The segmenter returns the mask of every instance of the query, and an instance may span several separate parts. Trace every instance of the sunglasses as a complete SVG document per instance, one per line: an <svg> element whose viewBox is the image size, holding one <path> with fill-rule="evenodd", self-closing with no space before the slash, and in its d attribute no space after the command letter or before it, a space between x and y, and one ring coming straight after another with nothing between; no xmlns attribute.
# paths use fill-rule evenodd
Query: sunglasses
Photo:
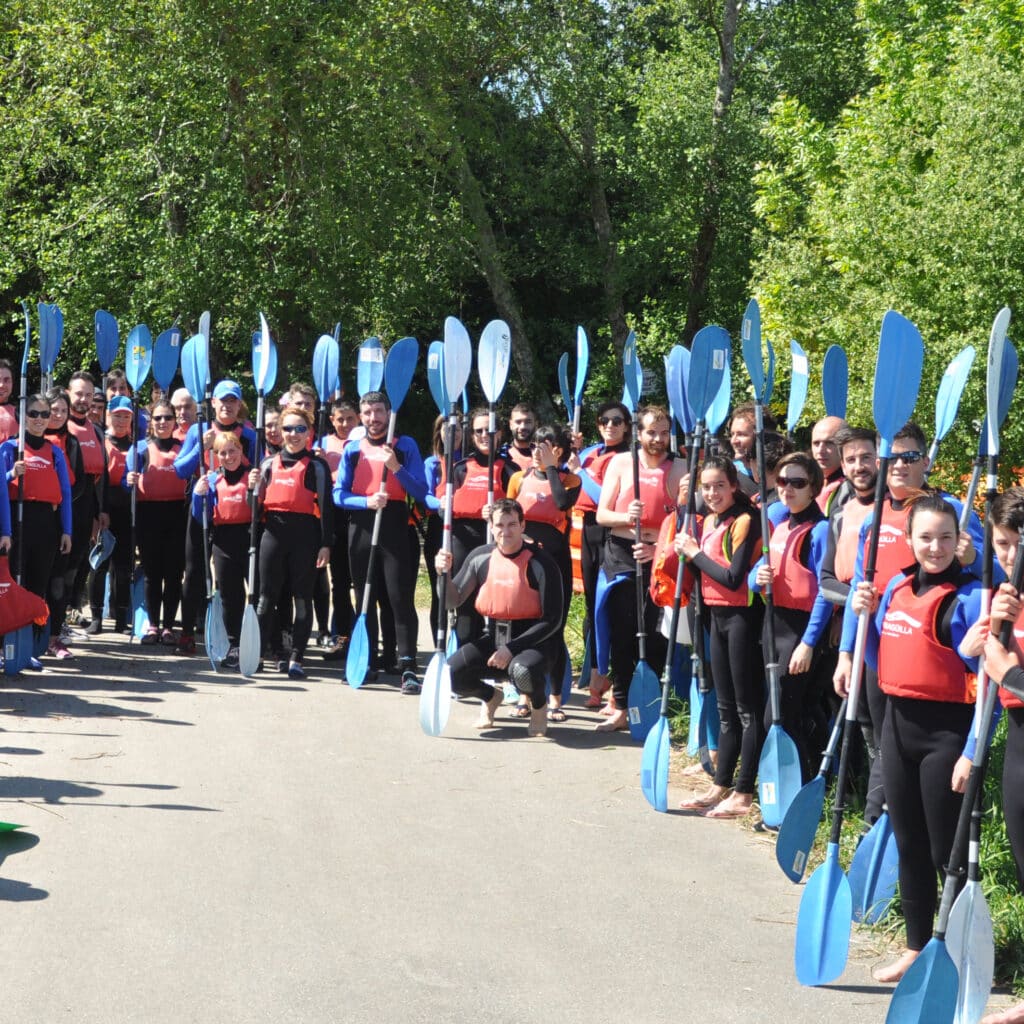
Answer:
<svg viewBox="0 0 1024 1024"><path fill-rule="evenodd" d="M776 481L778 487L791 487L795 489L802 489L808 486L810 480L805 477L785 477L779 476Z"/></svg>
<svg viewBox="0 0 1024 1024"><path fill-rule="evenodd" d="M31 410L26 410L26 417L33 419L49 419L51 414L49 410L44 410L35 409Z"/></svg>
<svg viewBox="0 0 1024 1024"><path fill-rule="evenodd" d="M489 432L488 428L473 428L472 433L475 435L487 435Z"/></svg>
<svg viewBox="0 0 1024 1024"><path fill-rule="evenodd" d="M290 434L295 434L302 435L307 433L309 428L304 424L300 424L296 425L285 425L280 428L283 433Z"/></svg>
<svg viewBox="0 0 1024 1024"><path fill-rule="evenodd" d="M153 422L170 422L175 420L175 415L155 415L151 417Z"/></svg>
<svg viewBox="0 0 1024 1024"><path fill-rule="evenodd" d="M603 426L619 426L625 424L625 419L620 416L606 416L599 419L599 424Z"/></svg>
<svg viewBox="0 0 1024 1024"><path fill-rule="evenodd" d="M922 452L914 450L892 454L892 461L897 462L901 461L908 465L914 464L920 461L924 456Z"/></svg>

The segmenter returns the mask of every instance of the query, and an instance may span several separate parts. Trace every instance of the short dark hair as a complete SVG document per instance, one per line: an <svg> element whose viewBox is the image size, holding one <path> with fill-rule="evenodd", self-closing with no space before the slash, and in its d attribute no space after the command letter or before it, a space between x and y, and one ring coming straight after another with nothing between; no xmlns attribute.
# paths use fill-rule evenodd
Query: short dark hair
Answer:
<svg viewBox="0 0 1024 1024"><path fill-rule="evenodd" d="M538 445L548 440L553 446L561 449L564 455L568 455L571 449L571 437L567 428L559 425L544 425L536 429L533 436L533 443Z"/></svg>
<svg viewBox="0 0 1024 1024"><path fill-rule="evenodd" d="M914 442L918 447L922 454L926 454L928 449L928 442L922 429L915 421L908 421L900 430L895 433L893 441L900 440L909 440Z"/></svg>
<svg viewBox="0 0 1024 1024"><path fill-rule="evenodd" d="M916 491L910 499L906 530L908 537L912 532L914 519L921 512L931 512L951 518L954 525L954 532L959 535L959 516L953 505L938 493L931 493L923 491Z"/></svg>
<svg viewBox="0 0 1024 1024"><path fill-rule="evenodd" d="M747 402L734 407L728 420L730 428L733 421L737 419L746 419L752 424L756 424L756 408L754 402ZM767 406L762 406L762 413L763 426L767 430L775 430L778 425L774 415Z"/></svg>
<svg viewBox="0 0 1024 1024"><path fill-rule="evenodd" d="M491 505L490 514L490 520L493 525L496 518L500 519L503 515L515 514L521 524L525 522L525 516L521 505L516 500L507 498L498 499Z"/></svg>
<svg viewBox="0 0 1024 1024"><path fill-rule="evenodd" d="M96 386L96 381L92 374L83 370L73 372L69 379L69 384L76 380L84 380L94 387Z"/></svg>
<svg viewBox="0 0 1024 1024"><path fill-rule="evenodd" d="M877 449L878 440L876 432L869 428L848 426L838 430L833 439L841 458L844 446L856 442L870 443Z"/></svg>
<svg viewBox="0 0 1024 1024"><path fill-rule="evenodd" d="M991 524L1018 530L1024 529L1024 487L1011 487L999 494L992 503L991 514Z"/></svg>
<svg viewBox="0 0 1024 1024"><path fill-rule="evenodd" d="M360 409L366 405L383 404L388 412L391 410L391 404L386 392L380 391L371 391L364 393L359 399Z"/></svg>
<svg viewBox="0 0 1024 1024"><path fill-rule="evenodd" d="M793 465L798 467L804 471L810 483L812 497L817 497L821 492L823 485L823 474L820 466L808 453L801 451L790 451L779 459L775 469L777 473L781 473L786 466Z"/></svg>
<svg viewBox="0 0 1024 1024"><path fill-rule="evenodd" d="M617 412L624 417L626 425L630 425L632 421L632 416L628 408L621 401L605 401L598 407L597 414L597 419L599 420L610 412Z"/></svg>

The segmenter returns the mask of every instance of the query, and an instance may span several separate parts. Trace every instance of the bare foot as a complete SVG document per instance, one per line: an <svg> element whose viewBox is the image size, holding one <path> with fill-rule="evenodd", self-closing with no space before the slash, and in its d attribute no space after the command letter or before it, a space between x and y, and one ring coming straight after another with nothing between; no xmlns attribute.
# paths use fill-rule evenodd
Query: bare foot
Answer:
<svg viewBox="0 0 1024 1024"><path fill-rule="evenodd" d="M1004 1011L988 1015L982 1019L981 1024L1024 1024L1024 1003L1021 1003Z"/></svg>
<svg viewBox="0 0 1024 1024"><path fill-rule="evenodd" d="M701 794L693 796L683 801L679 805L681 809L699 811L707 810L715 806L728 797L731 792L730 788L713 784Z"/></svg>
<svg viewBox="0 0 1024 1024"><path fill-rule="evenodd" d="M628 729L628 722L625 710L616 710L611 713L606 720L595 727L595 731L607 732L611 732Z"/></svg>
<svg viewBox="0 0 1024 1024"><path fill-rule="evenodd" d="M731 796L707 811L704 817L719 819L741 818L747 815L752 808L753 794L742 794L734 792Z"/></svg>
<svg viewBox="0 0 1024 1024"><path fill-rule="evenodd" d="M530 721L527 730L527 737L542 737L546 735L548 719L548 710L545 705L540 708L533 708L531 711Z"/></svg>
<svg viewBox="0 0 1024 1024"><path fill-rule="evenodd" d="M900 981L920 954L918 950L907 950L899 959L889 966L878 969L872 972L873 979L881 983L895 983Z"/></svg>
<svg viewBox="0 0 1024 1024"><path fill-rule="evenodd" d="M481 710L474 728L481 729L487 729L494 726L494 720L497 709L502 704L504 697L503 690L495 688L494 692L488 702L481 701Z"/></svg>

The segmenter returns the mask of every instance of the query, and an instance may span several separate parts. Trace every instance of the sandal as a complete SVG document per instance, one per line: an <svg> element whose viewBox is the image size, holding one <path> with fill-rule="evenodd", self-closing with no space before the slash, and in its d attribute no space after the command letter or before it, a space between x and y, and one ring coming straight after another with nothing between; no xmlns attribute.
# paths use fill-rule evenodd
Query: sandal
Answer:
<svg viewBox="0 0 1024 1024"><path fill-rule="evenodd" d="M556 722L560 723L568 721L566 714L562 708L558 707L559 708L549 708L547 714L547 720L550 722Z"/></svg>
<svg viewBox="0 0 1024 1024"><path fill-rule="evenodd" d="M528 705L518 705L513 712L513 717L520 719L528 719L531 715L531 707Z"/></svg>
<svg viewBox="0 0 1024 1024"><path fill-rule="evenodd" d="M725 791L713 794L709 791L702 796L694 796L682 801L678 807L683 810L702 812L708 811L716 807L732 795L732 789L726 789Z"/></svg>
<svg viewBox="0 0 1024 1024"><path fill-rule="evenodd" d="M140 640L140 643L144 645L154 645L158 643L160 636L159 631L154 627L150 627L145 633Z"/></svg>

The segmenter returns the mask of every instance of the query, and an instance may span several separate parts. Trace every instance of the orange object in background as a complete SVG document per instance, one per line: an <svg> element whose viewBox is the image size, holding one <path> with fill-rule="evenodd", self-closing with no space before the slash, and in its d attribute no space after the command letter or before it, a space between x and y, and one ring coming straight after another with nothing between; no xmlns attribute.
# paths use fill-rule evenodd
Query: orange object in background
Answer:
<svg viewBox="0 0 1024 1024"><path fill-rule="evenodd" d="M581 567L581 544L583 520L583 515L574 509L571 516L570 541L570 551L573 580L573 592L580 595L584 592Z"/></svg>

